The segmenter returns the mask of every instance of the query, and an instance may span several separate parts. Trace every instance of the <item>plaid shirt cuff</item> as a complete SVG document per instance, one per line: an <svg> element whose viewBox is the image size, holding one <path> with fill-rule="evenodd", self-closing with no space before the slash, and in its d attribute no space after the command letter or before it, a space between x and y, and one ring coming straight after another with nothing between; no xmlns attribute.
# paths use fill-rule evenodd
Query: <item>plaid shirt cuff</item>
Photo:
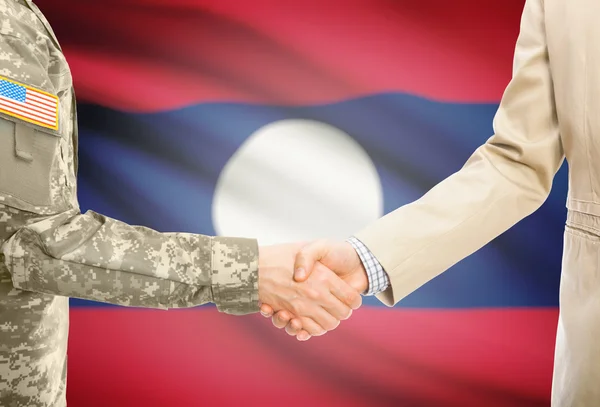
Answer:
<svg viewBox="0 0 600 407"><path fill-rule="evenodd" d="M353 246L360 258L367 273L368 281L368 286L367 291L362 295L367 295L369 296L377 294L386 290L390 284L389 277L379 262L366 246L361 241L354 237L350 237L347 241Z"/></svg>

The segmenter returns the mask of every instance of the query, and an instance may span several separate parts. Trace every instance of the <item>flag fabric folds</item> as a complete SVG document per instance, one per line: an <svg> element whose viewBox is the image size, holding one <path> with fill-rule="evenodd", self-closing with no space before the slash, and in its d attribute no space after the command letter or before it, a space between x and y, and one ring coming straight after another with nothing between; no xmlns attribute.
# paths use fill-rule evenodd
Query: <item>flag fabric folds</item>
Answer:
<svg viewBox="0 0 600 407"><path fill-rule="evenodd" d="M330 162L358 150L372 169L381 200L374 200L372 216L380 216L416 199L447 176L459 170L470 154L493 134L492 120L509 77L523 0L476 4L465 0L388 1L384 0L317 1L111 0L90 3L71 0L39 0L38 5L50 21L70 63L79 104L80 145L79 196L82 209L92 209L127 222L161 230L219 234L232 230L226 220L238 213L235 223L250 222L258 235L276 223L291 233L304 226L294 220L294 208L275 222L269 204L256 196L257 184L294 186L294 190L314 192L316 187L301 184L310 169L310 151L331 148ZM138 310L72 299L69 357L69 406L274 405L422 406L541 406L549 403L567 183L565 167L558 174L550 197L540 210L390 309L372 298L335 332L301 344L257 316L240 318L223 315L210 306L178 311ZM338 201L348 188L332 182L340 173L359 180L358 157L318 176L333 184L306 202L312 208L332 208L319 223L353 224L366 204ZM228 185L226 175L240 158L253 162L244 181ZM311 137L290 136L299 122L334 130ZM304 163L275 166L276 150ZM275 123L285 126L264 145L258 142ZM220 194L224 187L235 199ZM251 161L243 155L254 148Z"/></svg>

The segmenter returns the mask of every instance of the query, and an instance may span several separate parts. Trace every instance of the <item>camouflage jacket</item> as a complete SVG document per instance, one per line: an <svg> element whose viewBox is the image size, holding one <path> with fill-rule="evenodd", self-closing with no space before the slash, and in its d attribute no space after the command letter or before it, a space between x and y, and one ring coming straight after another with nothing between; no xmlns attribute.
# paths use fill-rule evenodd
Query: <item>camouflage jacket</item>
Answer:
<svg viewBox="0 0 600 407"><path fill-rule="evenodd" d="M258 247L253 239L212 237L187 233L161 233L145 227L132 226L91 211L81 214L76 196L77 150L77 121L71 73L56 38L44 16L30 0L0 0L0 246L0 406L65 406L66 352L68 325L68 296L128 306L160 308L190 307L213 301L221 312L243 314L258 311L257 270Z"/></svg>

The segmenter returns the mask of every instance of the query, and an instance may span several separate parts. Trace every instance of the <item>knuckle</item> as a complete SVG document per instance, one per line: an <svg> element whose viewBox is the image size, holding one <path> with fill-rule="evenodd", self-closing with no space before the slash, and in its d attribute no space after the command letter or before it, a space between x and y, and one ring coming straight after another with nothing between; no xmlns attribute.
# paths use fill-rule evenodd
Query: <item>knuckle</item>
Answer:
<svg viewBox="0 0 600 407"><path fill-rule="evenodd" d="M346 295L345 302L349 305L351 305L357 303L360 299L358 293L352 292L354 293L349 293Z"/></svg>

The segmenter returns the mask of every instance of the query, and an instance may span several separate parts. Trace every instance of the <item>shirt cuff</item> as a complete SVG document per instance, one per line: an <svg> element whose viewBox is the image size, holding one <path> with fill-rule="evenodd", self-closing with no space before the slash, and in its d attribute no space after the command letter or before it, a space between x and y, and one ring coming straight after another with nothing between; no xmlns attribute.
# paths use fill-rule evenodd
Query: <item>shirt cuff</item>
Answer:
<svg viewBox="0 0 600 407"><path fill-rule="evenodd" d="M358 239L355 237L350 237L347 241L351 244L356 251L366 271L368 280L368 289L362 294L369 296L375 295L386 290L390 284L389 277L380 263L367 247Z"/></svg>

